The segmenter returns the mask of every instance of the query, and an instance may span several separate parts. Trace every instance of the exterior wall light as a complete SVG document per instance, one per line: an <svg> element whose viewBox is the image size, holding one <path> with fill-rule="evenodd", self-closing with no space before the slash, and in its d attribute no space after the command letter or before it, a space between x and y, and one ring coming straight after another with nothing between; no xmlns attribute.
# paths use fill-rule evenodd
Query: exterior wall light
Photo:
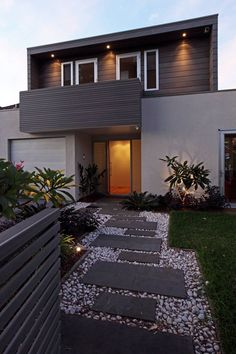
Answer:
<svg viewBox="0 0 236 354"><path fill-rule="evenodd" d="M52 58L56 57L55 56L52 52L51 57Z"/></svg>
<svg viewBox="0 0 236 354"><path fill-rule="evenodd" d="M182 35L182 37L186 37L187 35L188 34L184 32Z"/></svg>
<svg viewBox="0 0 236 354"><path fill-rule="evenodd" d="M106 45L106 48L109 49L110 49L110 45Z"/></svg>

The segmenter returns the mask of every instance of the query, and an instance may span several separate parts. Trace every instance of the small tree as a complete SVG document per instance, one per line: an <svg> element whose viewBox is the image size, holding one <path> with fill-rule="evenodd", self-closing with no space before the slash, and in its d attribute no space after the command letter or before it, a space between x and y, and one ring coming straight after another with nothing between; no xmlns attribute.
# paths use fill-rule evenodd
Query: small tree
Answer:
<svg viewBox="0 0 236 354"><path fill-rule="evenodd" d="M189 161L185 161L182 163L176 160L179 157L177 156L172 157L166 156L166 159L159 159L165 162L170 169L172 170L170 176L165 179L165 180L169 185L170 190L174 189L181 199L183 205L185 204L185 200L187 195L189 194L191 189L197 190L200 186L203 190L210 186L210 181L208 177L210 172L209 170L205 169L202 161L196 165L187 163Z"/></svg>

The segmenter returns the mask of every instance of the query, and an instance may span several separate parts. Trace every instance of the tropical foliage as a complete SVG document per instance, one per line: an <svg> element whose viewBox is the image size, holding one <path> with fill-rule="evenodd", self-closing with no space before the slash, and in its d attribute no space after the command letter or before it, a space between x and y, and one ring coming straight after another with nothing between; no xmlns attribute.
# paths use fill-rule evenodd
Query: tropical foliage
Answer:
<svg viewBox="0 0 236 354"><path fill-rule="evenodd" d="M31 187L30 189L30 184L32 179L32 175L28 172L23 170L23 168L18 168L10 162L0 158L0 216L4 216L8 218L15 218L15 214L14 209L19 206L19 199L27 199L29 198L26 194L30 193Z"/></svg>
<svg viewBox="0 0 236 354"><path fill-rule="evenodd" d="M210 181L208 177L210 173L210 171L204 168L203 162L196 164L189 164L189 162L185 160L183 163L177 161L178 156L171 157L168 156L164 159L159 160L164 161L171 170L171 175L164 180L169 184L169 190L175 189L184 205L187 194L192 190L196 191L200 186L203 190L210 186Z"/></svg>
<svg viewBox="0 0 236 354"><path fill-rule="evenodd" d="M80 164L79 165L79 177L80 175L79 189L82 195L89 195L97 192L99 187L101 178L103 178L106 172L105 168L102 172L99 173L98 167L97 165L93 163L94 164L89 164L86 168Z"/></svg>
<svg viewBox="0 0 236 354"><path fill-rule="evenodd" d="M73 185L73 180L74 176L68 176L70 177L65 176L63 172L59 170L52 170L49 168L45 168L41 169L36 167L36 172L33 172L32 176L31 191L30 195L35 202L43 201L45 205L50 201L54 207L61 207L69 201L74 202L74 198L68 191Z"/></svg>
<svg viewBox="0 0 236 354"><path fill-rule="evenodd" d="M130 210L141 210L139 211L146 210L154 210L158 208L159 204L158 196L151 194L146 191L146 192L139 193L135 191L129 196L124 200L121 203L123 207L124 208Z"/></svg>

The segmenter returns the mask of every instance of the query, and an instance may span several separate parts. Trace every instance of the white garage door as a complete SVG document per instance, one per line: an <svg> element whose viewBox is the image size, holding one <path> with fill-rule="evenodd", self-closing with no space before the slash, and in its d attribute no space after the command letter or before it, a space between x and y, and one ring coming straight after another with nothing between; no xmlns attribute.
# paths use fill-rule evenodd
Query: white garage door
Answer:
<svg viewBox="0 0 236 354"><path fill-rule="evenodd" d="M65 138L44 138L40 139L22 139L12 140L10 145L11 161L15 163L17 162L24 161L23 165L25 170L32 171L37 167L42 168L44 167L49 168L56 170L65 170Z"/></svg>

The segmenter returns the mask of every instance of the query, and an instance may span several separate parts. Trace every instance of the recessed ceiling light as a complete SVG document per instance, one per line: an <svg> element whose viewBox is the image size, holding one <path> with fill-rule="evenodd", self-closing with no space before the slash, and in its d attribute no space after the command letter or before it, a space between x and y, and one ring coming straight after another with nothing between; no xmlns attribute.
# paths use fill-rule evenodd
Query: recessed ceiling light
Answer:
<svg viewBox="0 0 236 354"><path fill-rule="evenodd" d="M186 37L187 35L188 34L184 32L183 34L182 32L182 37Z"/></svg>
<svg viewBox="0 0 236 354"><path fill-rule="evenodd" d="M106 48L109 49L110 49L110 45L106 45Z"/></svg>
<svg viewBox="0 0 236 354"><path fill-rule="evenodd" d="M56 57L55 56L52 52L51 57L52 58Z"/></svg>

